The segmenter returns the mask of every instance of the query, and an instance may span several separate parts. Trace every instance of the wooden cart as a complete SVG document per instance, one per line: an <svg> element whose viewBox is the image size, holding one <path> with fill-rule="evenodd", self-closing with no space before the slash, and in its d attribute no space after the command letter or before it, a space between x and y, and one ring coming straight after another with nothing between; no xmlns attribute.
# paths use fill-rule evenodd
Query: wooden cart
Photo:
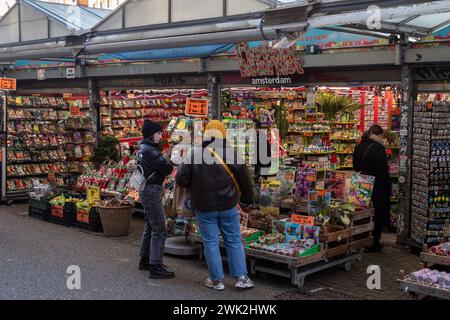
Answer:
<svg viewBox="0 0 450 320"><path fill-rule="evenodd" d="M246 256L250 264L250 273L254 275L258 272L265 274L270 274L285 277L291 279L291 284L303 289L306 276L337 266L340 266L347 271L351 271L353 261L361 262L362 257L361 252L349 251L340 256L335 256L332 258L327 258L327 251L321 246L319 252L305 257L297 258L289 257L253 249L245 248ZM191 238L193 242L203 244L201 236L197 234L192 234ZM200 259L203 259L203 249L200 252ZM227 261L226 255L222 255L223 260ZM220 247L224 247L223 241L220 241Z"/></svg>

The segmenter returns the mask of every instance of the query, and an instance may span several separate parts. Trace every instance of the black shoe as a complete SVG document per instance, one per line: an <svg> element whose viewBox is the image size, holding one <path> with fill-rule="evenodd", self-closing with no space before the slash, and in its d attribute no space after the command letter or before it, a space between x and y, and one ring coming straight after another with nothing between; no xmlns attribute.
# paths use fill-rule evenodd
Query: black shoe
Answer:
<svg viewBox="0 0 450 320"><path fill-rule="evenodd" d="M374 244L370 246L365 248L365 252L370 253L376 252L378 253L382 252L382 250L384 246L380 244Z"/></svg>
<svg viewBox="0 0 450 320"><path fill-rule="evenodd" d="M175 276L174 272L168 271L166 267L167 266L165 266L161 264L156 264L158 265L150 265L150 276L148 276L152 279L167 279L174 278Z"/></svg>
<svg viewBox="0 0 450 320"><path fill-rule="evenodd" d="M138 269L141 270L148 270L146 271L150 270L150 266L149 259L148 257L144 258L141 258L140 260Z"/></svg>

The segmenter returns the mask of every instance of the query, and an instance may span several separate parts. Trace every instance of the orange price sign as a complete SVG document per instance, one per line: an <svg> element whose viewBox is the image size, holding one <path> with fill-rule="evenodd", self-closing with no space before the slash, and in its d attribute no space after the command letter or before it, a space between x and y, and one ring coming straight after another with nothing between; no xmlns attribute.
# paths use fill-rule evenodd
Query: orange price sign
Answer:
<svg viewBox="0 0 450 320"><path fill-rule="evenodd" d="M10 78L0 78L0 90L15 91L16 89L16 79Z"/></svg>
<svg viewBox="0 0 450 320"><path fill-rule="evenodd" d="M70 109L71 116L80 116L80 108L76 106L71 106Z"/></svg>
<svg viewBox="0 0 450 320"><path fill-rule="evenodd" d="M296 223L303 225L312 226L314 225L314 217L310 216L305 216L294 214L292 214L291 217L291 222Z"/></svg>
<svg viewBox="0 0 450 320"><path fill-rule="evenodd" d="M187 98L186 102L185 115L190 116L203 117L207 117L208 115L209 100L207 99L197 99Z"/></svg>

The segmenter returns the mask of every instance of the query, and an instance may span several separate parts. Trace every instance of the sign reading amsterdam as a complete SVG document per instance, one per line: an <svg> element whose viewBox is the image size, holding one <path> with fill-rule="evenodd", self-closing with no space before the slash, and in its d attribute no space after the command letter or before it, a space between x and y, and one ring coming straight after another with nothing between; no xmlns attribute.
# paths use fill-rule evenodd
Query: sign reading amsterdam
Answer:
<svg viewBox="0 0 450 320"><path fill-rule="evenodd" d="M208 110L209 100L207 99L197 99L187 98L186 103L185 115L188 116L207 117L208 115Z"/></svg>
<svg viewBox="0 0 450 320"><path fill-rule="evenodd" d="M239 43L237 46L237 55L239 59L241 76L251 78L252 85L287 85L293 83L293 77L304 74L301 53L295 51L295 47L279 49L274 49L269 46L269 42L264 42L260 47L250 48L247 43Z"/></svg>
<svg viewBox="0 0 450 320"><path fill-rule="evenodd" d="M16 91L16 79L10 78L0 78L0 90Z"/></svg>

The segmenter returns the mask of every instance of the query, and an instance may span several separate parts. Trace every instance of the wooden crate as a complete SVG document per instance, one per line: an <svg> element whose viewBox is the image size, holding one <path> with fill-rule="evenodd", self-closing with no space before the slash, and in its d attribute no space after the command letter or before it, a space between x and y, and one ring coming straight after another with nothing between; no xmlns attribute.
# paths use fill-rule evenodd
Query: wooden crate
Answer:
<svg viewBox="0 0 450 320"><path fill-rule="evenodd" d="M321 231L320 241L323 243L326 251L326 257L330 258L346 254L355 251L357 251L367 246L370 246L373 242L372 232L374 227L373 219L374 213L374 209L364 209L354 214L351 218L351 222L349 227L338 230L334 230L325 226Z"/></svg>
<svg viewBox="0 0 450 320"><path fill-rule="evenodd" d="M448 256L440 256L435 254L431 252L429 247L426 245L423 246L423 251L421 254L421 261L424 268L430 267L434 265L437 265L446 266L450 267L450 257ZM446 224L446 225L444 229L443 236L441 240L441 243L445 243L447 239L450 235L450 231L449 222L447 219Z"/></svg>

